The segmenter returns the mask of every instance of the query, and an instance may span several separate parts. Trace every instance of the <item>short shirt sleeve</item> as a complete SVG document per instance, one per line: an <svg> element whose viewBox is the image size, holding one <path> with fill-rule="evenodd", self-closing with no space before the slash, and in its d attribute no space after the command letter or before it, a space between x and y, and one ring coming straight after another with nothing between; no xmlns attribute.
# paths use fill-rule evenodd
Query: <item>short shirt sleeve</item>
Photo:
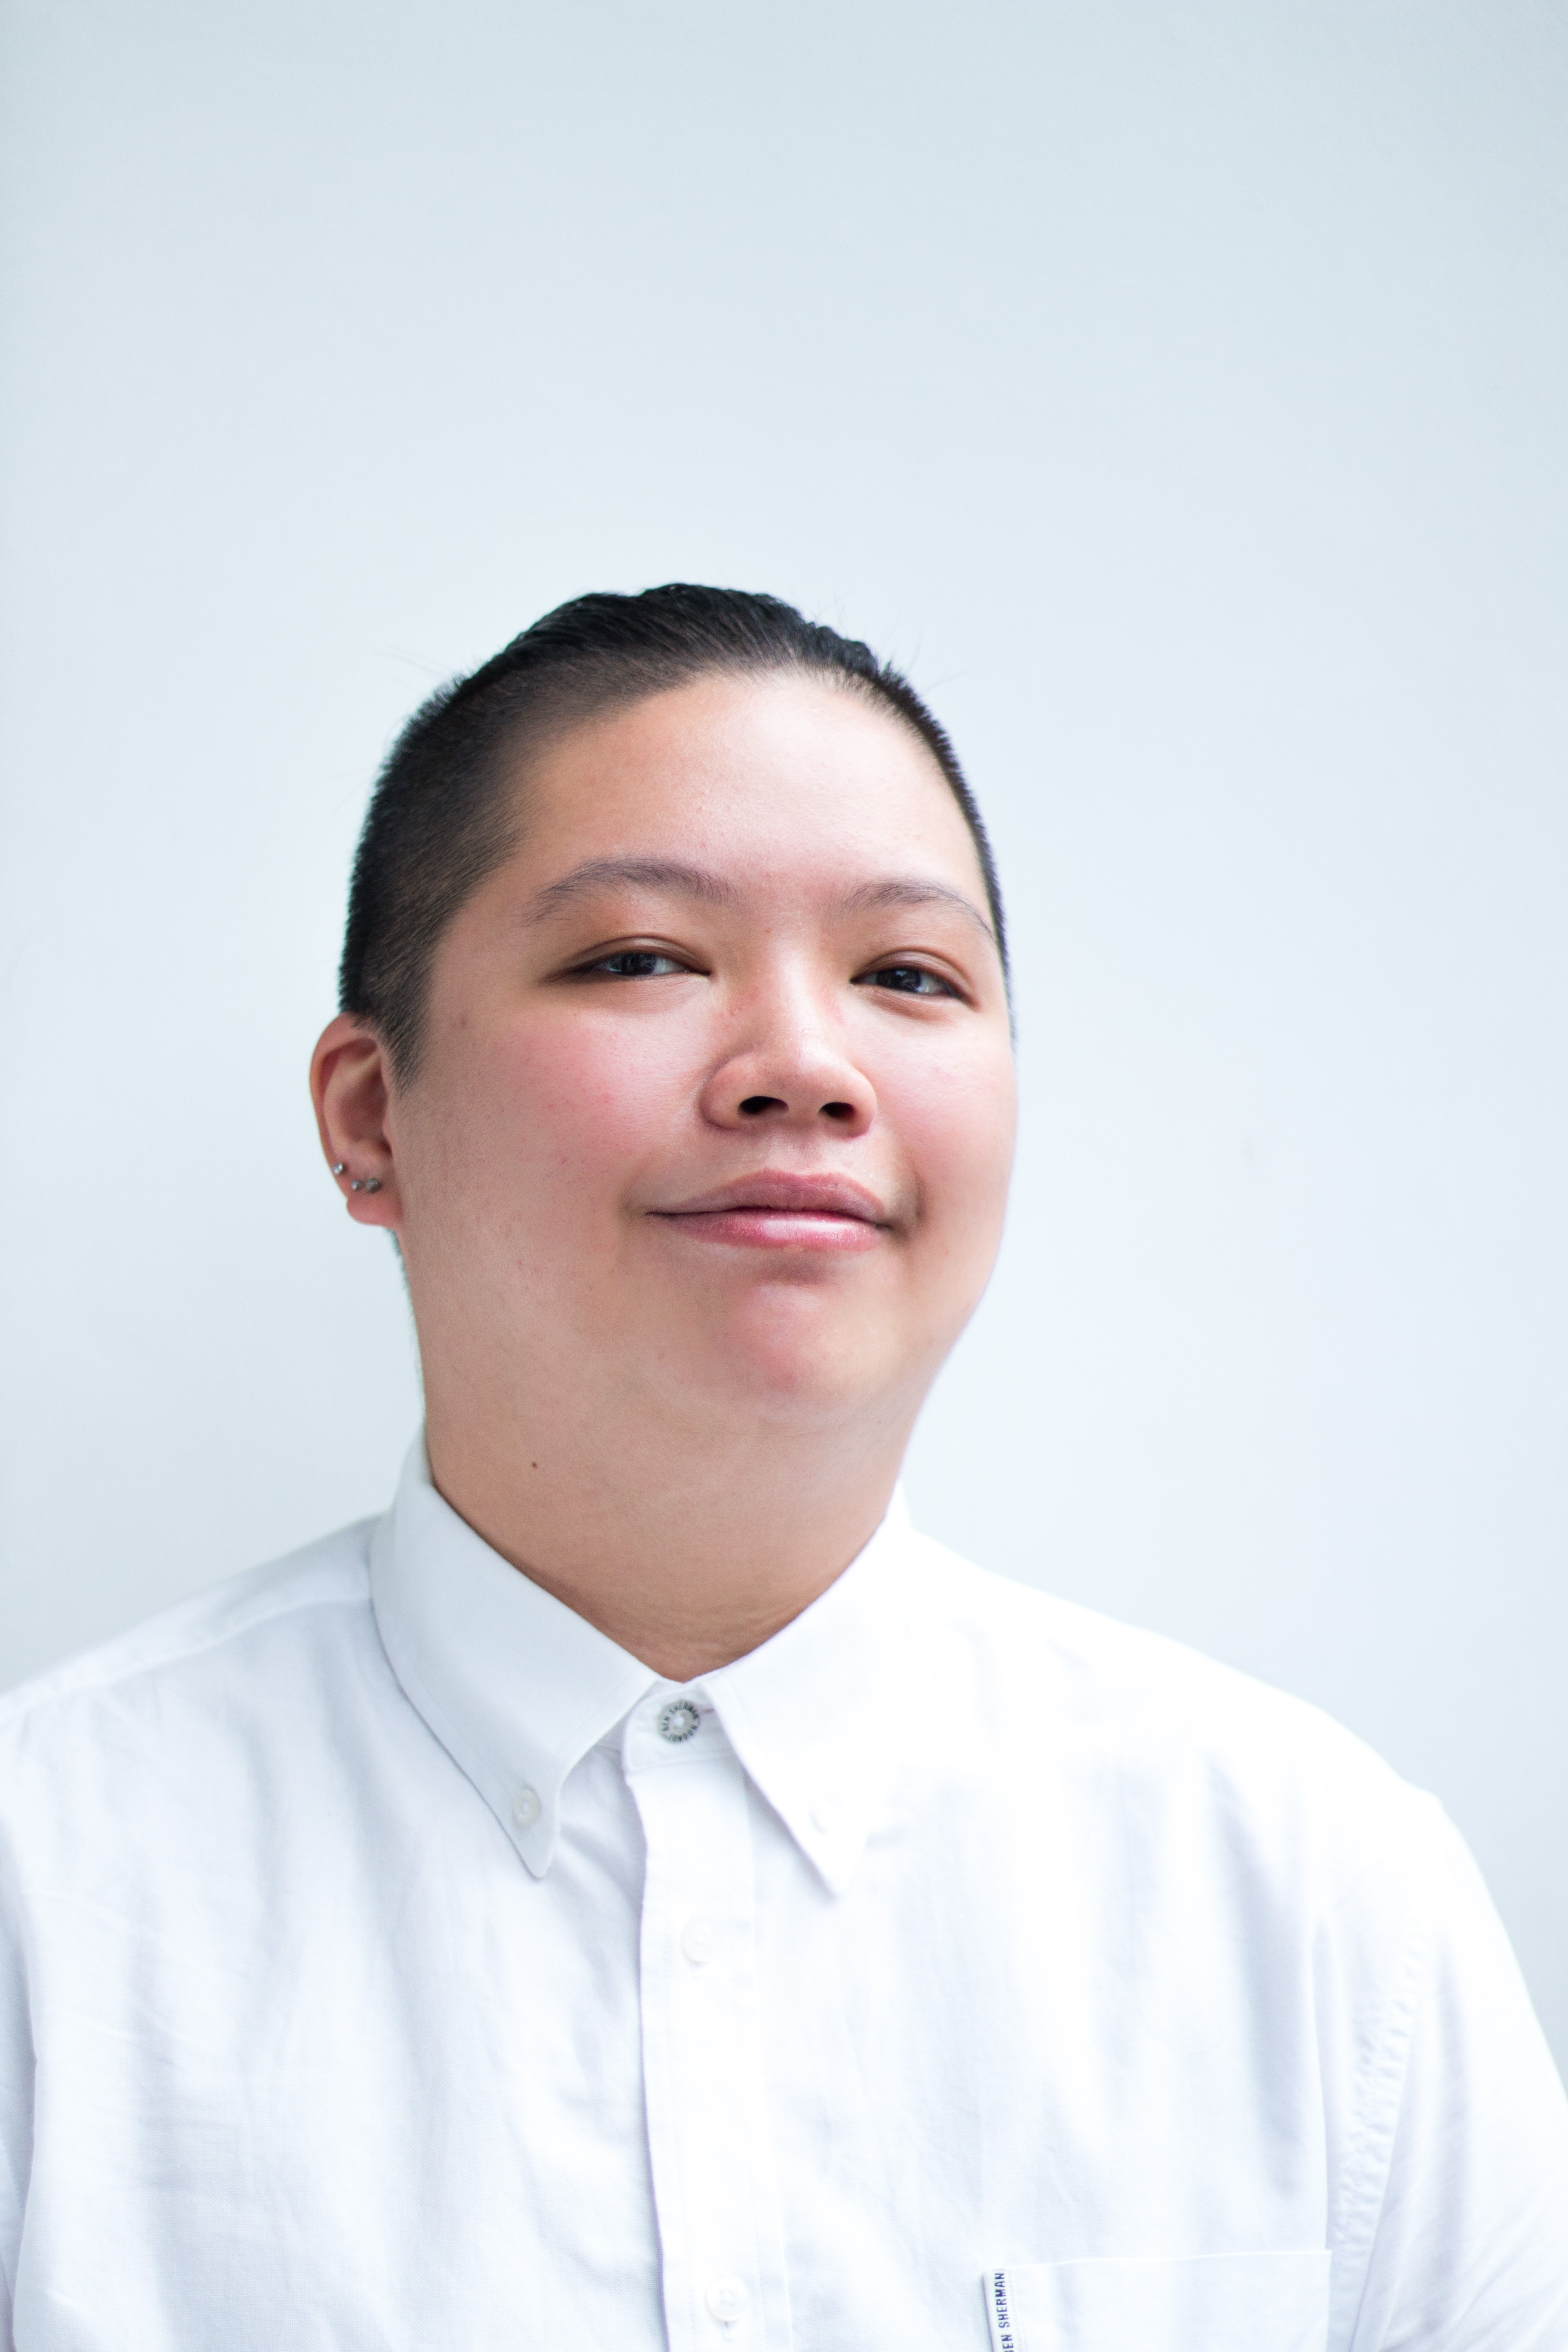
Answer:
<svg viewBox="0 0 1568 2352"><path fill-rule="evenodd" d="M1402 2065L1391 2068L1369 2112L1366 2210L1360 2218L1366 2257L1346 2282L1360 2290L1353 2321L1335 2336L1358 2352L1562 2352L1568 2344L1568 2103L1500 1922L1468 1850L1445 1817L1436 1816L1432 1846L1433 1898L1420 1948L1413 1956L1408 2032Z"/></svg>
<svg viewBox="0 0 1568 2352"><path fill-rule="evenodd" d="M10 2352L23 2215L32 2152L34 2061L21 1937L11 1900L4 1853L0 1852L0 2352Z"/></svg>

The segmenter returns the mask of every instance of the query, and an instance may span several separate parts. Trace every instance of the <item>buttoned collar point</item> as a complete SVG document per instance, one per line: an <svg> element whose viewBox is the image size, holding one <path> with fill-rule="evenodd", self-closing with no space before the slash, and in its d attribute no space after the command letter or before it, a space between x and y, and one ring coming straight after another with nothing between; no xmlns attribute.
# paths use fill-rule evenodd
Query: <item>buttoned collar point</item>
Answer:
<svg viewBox="0 0 1568 2352"><path fill-rule="evenodd" d="M443 1498L434 1486L422 1437L410 1448L392 1509L377 1525L370 1553L371 1591L379 1633L398 1683L427 1727L484 1798L529 1870L538 1878L549 1868L559 1830L561 1792L567 1777L587 1750L617 1725L654 1680L651 1670L501 1558Z"/></svg>
<svg viewBox="0 0 1568 2352"><path fill-rule="evenodd" d="M901 1488L874 1536L840 1576L805 1611L758 1649L706 1677L705 1685L728 1738L746 1771L835 1895L847 1889L887 1793L904 1673L915 1543Z"/></svg>
<svg viewBox="0 0 1568 2352"><path fill-rule="evenodd" d="M429 1729L484 1799L526 1866L537 1879L549 1870L559 1832L563 1787L584 1754L616 1733L626 1776L654 1763L710 1754L716 1729L831 1892L841 1895L851 1881L886 1789L904 1612L898 1596L914 1543L901 1491L865 1549L816 1601L756 1651L686 1685L669 1683L503 1559L435 1489L422 1438L409 1451L393 1508L375 1527L369 1574L378 1631L399 1685ZM673 1743L657 1728L661 1709L686 1702L703 1718L704 1737Z"/></svg>

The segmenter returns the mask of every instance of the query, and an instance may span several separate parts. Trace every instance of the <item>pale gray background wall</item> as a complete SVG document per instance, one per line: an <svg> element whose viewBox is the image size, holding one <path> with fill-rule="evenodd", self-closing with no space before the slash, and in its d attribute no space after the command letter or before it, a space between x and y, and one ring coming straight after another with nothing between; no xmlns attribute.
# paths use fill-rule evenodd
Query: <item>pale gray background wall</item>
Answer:
<svg viewBox="0 0 1568 2352"><path fill-rule="evenodd" d="M1482 1855L1560 2051L1568 2050L1564 979L1568 17L1539 0L1033 5L353 0L13 0L5 14L5 378L3 1662L9 1679L220 1574L380 1505L418 1410L405 1310L386 1249L346 1223L313 1147L302 1070L331 992L343 877L368 779L395 722L429 686L570 593L685 576L770 585L902 658L954 728L996 832L1016 933L1026 1130L1005 1269L923 1425L910 1479L925 1523L1004 1570L1168 1630L1323 1704L1443 1796Z"/></svg>

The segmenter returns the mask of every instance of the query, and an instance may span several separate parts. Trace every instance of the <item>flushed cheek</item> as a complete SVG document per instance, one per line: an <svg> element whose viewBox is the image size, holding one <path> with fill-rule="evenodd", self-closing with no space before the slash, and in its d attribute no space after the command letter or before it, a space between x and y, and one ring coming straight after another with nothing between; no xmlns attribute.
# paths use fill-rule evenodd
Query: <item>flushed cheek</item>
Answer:
<svg viewBox="0 0 1568 2352"><path fill-rule="evenodd" d="M686 1059L667 1039L600 1032L590 1023L497 1040L475 1089L489 1108L487 1151L496 1156L498 1174L513 1181L526 1170L541 1185L588 1185L593 1192L616 1197L652 1146L663 1143L691 1112L695 1087Z"/></svg>
<svg viewBox="0 0 1568 2352"><path fill-rule="evenodd" d="M956 1241L959 1228L973 1227L977 1244L1003 1213L1012 1163L1016 1125L1016 1097L1010 1062L977 1073L973 1066L923 1066L914 1073L889 1073L879 1090L884 1116L895 1132L919 1190L923 1218Z"/></svg>

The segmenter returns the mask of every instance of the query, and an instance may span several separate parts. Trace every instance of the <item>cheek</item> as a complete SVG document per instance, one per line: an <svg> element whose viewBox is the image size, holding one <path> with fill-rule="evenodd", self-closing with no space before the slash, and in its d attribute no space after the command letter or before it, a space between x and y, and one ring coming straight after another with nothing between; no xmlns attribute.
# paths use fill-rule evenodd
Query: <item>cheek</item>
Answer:
<svg viewBox="0 0 1568 2352"><path fill-rule="evenodd" d="M923 1056L905 1073L890 1074L886 1106L897 1124L918 1191L922 1222L951 1248L993 1249L1005 1209L1014 1152L1016 1118L1016 1084L1010 1055L994 1052L982 1055Z"/></svg>
<svg viewBox="0 0 1568 2352"><path fill-rule="evenodd" d="M571 1022L541 1022L473 1041L449 1092L452 1130L467 1130L472 1173L483 1170L486 1189L521 1208L523 1196L559 1195L575 1211L590 1211L618 1196L650 1151L668 1139L691 1099L691 1076L677 1040L659 1037L650 1024L628 1034L626 1026L578 1018Z"/></svg>

